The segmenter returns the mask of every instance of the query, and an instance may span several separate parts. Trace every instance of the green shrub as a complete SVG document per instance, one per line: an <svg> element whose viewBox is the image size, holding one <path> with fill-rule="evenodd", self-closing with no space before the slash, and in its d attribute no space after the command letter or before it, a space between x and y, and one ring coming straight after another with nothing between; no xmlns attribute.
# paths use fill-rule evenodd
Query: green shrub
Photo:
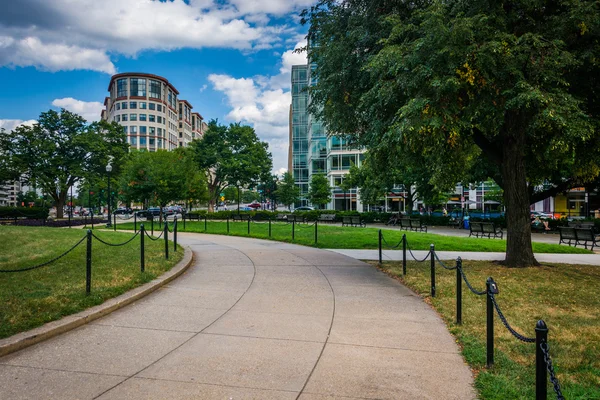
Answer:
<svg viewBox="0 0 600 400"><path fill-rule="evenodd" d="M49 213L49 209L45 207L34 207L30 208L22 207L0 207L0 218L6 219L9 218L15 218L38 219L47 219Z"/></svg>

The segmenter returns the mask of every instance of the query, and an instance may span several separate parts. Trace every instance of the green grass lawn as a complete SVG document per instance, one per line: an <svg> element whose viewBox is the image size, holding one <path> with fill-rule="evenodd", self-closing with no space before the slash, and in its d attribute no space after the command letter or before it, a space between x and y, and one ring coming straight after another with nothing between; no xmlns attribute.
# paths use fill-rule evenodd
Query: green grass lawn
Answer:
<svg viewBox="0 0 600 400"><path fill-rule="evenodd" d="M469 280L477 290L484 290L487 277L492 276L497 283L500 291L496 298L501 309L511 325L519 332L529 337L535 337L534 326L539 319L544 319L549 328L550 353L566 399L600 399L600 267L579 265L552 265L520 269L510 269L487 262L464 261L463 269ZM456 296L455 291L456 280L455 272L436 268L436 298L430 298L430 271L428 263L408 262L407 275L403 278L401 262L384 262L383 269L423 296L441 315L463 348L463 355L476 374L476 385L482 399L535 399L535 344L519 342L510 334L495 315L495 366L489 370L485 368L486 356L485 348L486 336L485 296L474 296L463 282L463 325L455 325ZM549 398L556 398L549 384Z"/></svg>
<svg viewBox="0 0 600 400"><path fill-rule="evenodd" d="M70 253L54 263L42 268L24 272L0 273L0 338L37 327L43 324L80 311L103 302L151 280L167 271L183 257L183 248L174 253L171 246L168 262L164 256L164 241L145 240L145 273L140 273L140 242L139 237L123 247L110 247L94 240L92 249L92 286L90 295L85 294L86 264L86 240ZM86 234L86 230L36 227L22 227L0 226L0 270L20 269L39 264L58 256L71 247ZM132 237L131 233L114 232L95 230L94 234L110 243L121 243Z"/></svg>
<svg viewBox="0 0 600 400"><path fill-rule="evenodd" d="M248 222L237 222L229 221L229 235L252 237L289 242L321 248L356 249L378 249L378 228L365 228L343 227L336 225L318 224L318 241L315 245L315 224L295 224L294 240L292 240L292 224L282 223L271 223L271 234L269 238L269 226L267 222L250 222L250 235L248 235ZM410 248L414 250L428 250L431 243L435 244L436 250L457 251L506 252L506 241L497 239L456 237L423 233L389 230L383 230L384 242L384 249L395 246L406 233ZM223 221L207 220L206 231L204 221L196 222L187 222L184 230L182 221L178 223L178 231L218 234L227 234L227 223ZM533 242L533 250L537 253L571 253L590 254L591 252L582 248ZM134 223L118 224L118 229L133 229ZM145 226L148 231L151 227L146 222ZM159 229L155 222L155 230Z"/></svg>

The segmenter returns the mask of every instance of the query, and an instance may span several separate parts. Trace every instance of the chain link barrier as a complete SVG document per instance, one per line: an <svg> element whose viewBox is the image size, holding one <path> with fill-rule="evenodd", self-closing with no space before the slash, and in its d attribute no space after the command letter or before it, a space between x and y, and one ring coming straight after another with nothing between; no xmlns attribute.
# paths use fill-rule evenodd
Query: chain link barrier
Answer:
<svg viewBox="0 0 600 400"><path fill-rule="evenodd" d="M490 296L493 304L496 310L499 317L503 324L512 335L519 340L528 343L535 343L536 339L534 338L529 338L522 335L512 328L508 322L506 318L499 307L493 293L491 293Z"/></svg>
<svg viewBox="0 0 600 400"><path fill-rule="evenodd" d="M34 266L21 269L5 270L0 270L0 273L23 272L41 268L46 266L56 261L70 253L72 251L82 243L87 237L87 235L86 235L80 239L76 244L66 251L60 255L44 263Z"/></svg>
<svg viewBox="0 0 600 400"><path fill-rule="evenodd" d="M406 246L410 254L416 262L423 262L427 260L429 258L431 251L428 251L424 258L421 260L417 259L414 255L408 244L408 240L406 238Z"/></svg>
<svg viewBox="0 0 600 400"><path fill-rule="evenodd" d="M164 234L164 230L162 230L159 236L155 238L153 238L150 234L149 235L147 230L144 230L144 232L149 239L153 241L159 240L162 236Z"/></svg>
<svg viewBox="0 0 600 400"><path fill-rule="evenodd" d="M449 267L443 263L440 259L437 254L437 252L433 252L435 260L445 269L448 270L453 270L457 269L458 266L456 265L452 267Z"/></svg>
<svg viewBox="0 0 600 400"><path fill-rule="evenodd" d="M549 343L545 342L540 343L540 347L544 355L544 362L546 363L548 374L549 372L550 379L557 397L557 400L565 400L561 390L560 385L556 376L552 362L549 352Z"/></svg>
<svg viewBox="0 0 600 400"><path fill-rule="evenodd" d="M125 221L133 219L135 217L132 213L132 215L128 217L122 217L118 214L113 214L117 219L121 220L125 220Z"/></svg>
<svg viewBox="0 0 600 400"><path fill-rule="evenodd" d="M468 280L462 268L460 267L458 267L458 271L459 270L462 277L467 286L470 290L473 293L479 296L488 294L486 290L482 291L478 291L475 289L473 287Z"/></svg>
<svg viewBox="0 0 600 400"><path fill-rule="evenodd" d="M394 246L390 246L383 235L383 233L381 236L383 241L388 248L389 249L394 249L399 247L402 243L403 239L401 238L399 242Z"/></svg>
<svg viewBox="0 0 600 400"><path fill-rule="evenodd" d="M135 235L125 242L117 244L109 243L100 238L93 233L92 234L93 237L100 242L106 245L116 247L123 246L129 243L138 236L139 232L139 231L135 233Z"/></svg>

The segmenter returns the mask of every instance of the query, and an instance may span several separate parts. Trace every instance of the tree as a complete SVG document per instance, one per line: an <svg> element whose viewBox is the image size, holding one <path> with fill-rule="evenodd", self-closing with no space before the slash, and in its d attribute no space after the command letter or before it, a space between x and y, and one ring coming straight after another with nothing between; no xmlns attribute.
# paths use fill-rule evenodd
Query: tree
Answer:
<svg viewBox="0 0 600 400"><path fill-rule="evenodd" d="M162 221L163 214L162 210L168 203L185 198L188 180L185 172L192 164L182 152L159 150L155 152L132 152L124 165L120 180L121 189L129 198L139 201L149 200L151 204L160 206L160 220Z"/></svg>
<svg viewBox="0 0 600 400"><path fill-rule="evenodd" d="M299 200L300 194L300 188L295 184L293 176L291 172L285 172L283 175L282 181L278 184L275 193L277 200L289 208L291 208L291 205L295 203Z"/></svg>
<svg viewBox="0 0 600 400"><path fill-rule="evenodd" d="M598 85L600 45L600 13L596 1L560 2L502 1L433 1L395 2L367 0L323 0L303 15L310 24L308 43L324 42L328 45L308 47L308 55L320 80L311 89L311 109L330 131L351 133L361 145L425 158L423 167L430 174L429 182L438 187L460 181L464 171L485 170L504 191L508 232L505 264L512 267L536 265L531 246L529 207L532 203L593 180L599 174L600 106Z"/></svg>
<svg viewBox="0 0 600 400"><path fill-rule="evenodd" d="M174 151L180 153L186 165L185 170L183 170L184 178L184 186L182 196L179 200L185 200L187 209L191 209L194 204L205 203L208 199L207 179L203 171L199 170L195 162L193 151L189 148L178 148Z"/></svg>
<svg viewBox="0 0 600 400"><path fill-rule="evenodd" d="M214 206L224 188L228 186L235 186L238 180L242 186L258 182L262 176L269 174L272 167L272 160L271 155L268 151L268 143L260 141L252 127L233 124L228 126L218 125L217 121L213 120L209 124L208 129L201 139L195 141L191 144L197 166L205 173L208 182L209 202L209 211L214 211Z"/></svg>
<svg viewBox="0 0 600 400"><path fill-rule="evenodd" d="M323 174L313 174L312 176L308 193L308 197L311 204L316 205L320 208L323 208L331 199L331 188L327 179Z"/></svg>
<svg viewBox="0 0 600 400"><path fill-rule="evenodd" d="M118 161L127 153L129 147L121 126L114 122L110 123L103 121L87 124L83 118L76 114L63 109L60 113L52 110L42 113L34 126L19 126L9 133L4 133L0 142L0 154L4 154L4 161L12 175L13 180L20 176L22 181L35 185L53 198L56 204L58 218L62 218L69 187L79 183L84 177L96 174L105 174L104 169L110 157Z"/></svg>

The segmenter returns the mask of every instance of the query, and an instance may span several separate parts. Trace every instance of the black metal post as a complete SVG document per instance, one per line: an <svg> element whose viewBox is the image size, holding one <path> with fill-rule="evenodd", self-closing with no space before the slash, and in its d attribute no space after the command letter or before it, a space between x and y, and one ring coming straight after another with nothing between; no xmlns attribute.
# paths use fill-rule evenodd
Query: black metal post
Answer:
<svg viewBox="0 0 600 400"><path fill-rule="evenodd" d="M164 231L165 249L165 257L168 261L169 250L168 241L168 227L165 223L164 227Z"/></svg>
<svg viewBox="0 0 600 400"><path fill-rule="evenodd" d="M94 214L92 210L91 213L91 228L94 229Z"/></svg>
<svg viewBox="0 0 600 400"><path fill-rule="evenodd" d="M154 217L155 216L151 215L151 235L154 236Z"/></svg>
<svg viewBox="0 0 600 400"><path fill-rule="evenodd" d="M183 222L184 228L185 231L186 229L186 214L184 213L182 213Z"/></svg>
<svg viewBox="0 0 600 400"><path fill-rule="evenodd" d="M293 219L292 224L292 240L296 239L295 238L295 219Z"/></svg>
<svg viewBox="0 0 600 400"><path fill-rule="evenodd" d="M237 209L237 213L239 216L240 212L240 198L239 181L238 183L237 190L238 194Z"/></svg>
<svg viewBox="0 0 600 400"><path fill-rule="evenodd" d="M544 353L541 347L542 343L547 343L548 329L544 321L543 320L539 320L536 325L535 329L536 335L536 342L535 340L536 351L536 400L547 400L547 367L544 358Z"/></svg>
<svg viewBox="0 0 600 400"><path fill-rule="evenodd" d="M137 214L138 213L134 212L134 232L137 232ZM143 227L143 224L142 225Z"/></svg>
<svg viewBox="0 0 600 400"><path fill-rule="evenodd" d="M381 266L382 262L382 231L381 228L378 232L378 255L379 263Z"/></svg>
<svg viewBox="0 0 600 400"><path fill-rule="evenodd" d="M227 233L229 233L229 218L227 218Z"/></svg>
<svg viewBox="0 0 600 400"><path fill-rule="evenodd" d="M141 247L140 254L141 255L140 262L141 272L143 273L145 270L145 237L144 226L142 223L140 226L140 236L141 238L140 243Z"/></svg>
<svg viewBox="0 0 600 400"><path fill-rule="evenodd" d="M113 213L113 222L114 220L113 225L114 229L112 230L116 231L116 224L117 226L116 219L116 214Z"/></svg>
<svg viewBox="0 0 600 400"><path fill-rule="evenodd" d="M69 228L71 228L71 219L73 211L73 198L72 189L73 187L71 185L70 190L70 207L68 217L69 215Z"/></svg>
<svg viewBox="0 0 600 400"><path fill-rule="evenodd" d="M318 222L316 219L315 224L315 244L317 244L318 240Z"/></svg>
<svg viewBox="0 0 600 400"><path fill-rule="evenodd" d="M430 263L431 285L431 296L435 298L436 291L435 284L436 286L435 277L435 251L434 244L430 244Z"/></svg>
<svg viewBox="0 0 600 400"><path fill-rule="evenodd" d="M173 230L174 236L174 252L178 251L177 250L177 217L175 217L174 220L174 225Z"/></svg>
<svg viewBox="0 0 600 400"><path fill-rule="evenodd" d="M271 219L269 219L269 237L271 237Z"/></svg>
<svg viewBox="0 0 600 400"><path fill-rule="evenodd" d="M402 242L403 246L403 257L402 261L403 275L404 277L406 274L406 270L407 262L406 253L407 245L406 234L403 234Z"/></svg>
<svg viewBox="0 0 600 400"><path fill-rule="evenodd" d="M247 224L248 224L247 229L247 233L249 237L250 235L250 219L248 219Z"/></svg>
<svg viewBox="0 0 600 400"><path fill-rule="evenodd" d="M493 280L490 276L486 281L487 301L486 313L487 317L487 349L486 354L487 364L488 369L492 367L494 363L494 327L492 293L492 286Z"/></svg>
<svg viewBox="0 0 600 400"><path fill-rule="evenodd" d="M462 278L461 273L462 265L462 261L461 257L458 257L456 263L456 323L460 325L462 322Z"/></svg>
<svg viewBox="0 0 600 400"><path fill-rule="evenodd" d="M92 263L92 231L88 229L87 234L87 241L86 264L86 294L89 294L91 291L91 285Z"/></svg>
<svg viewBox="0 0 600 400"><path fill-rule="evenodd" d="M205 216L204 227L206 233L207 231L207 216Z"/></svg>

